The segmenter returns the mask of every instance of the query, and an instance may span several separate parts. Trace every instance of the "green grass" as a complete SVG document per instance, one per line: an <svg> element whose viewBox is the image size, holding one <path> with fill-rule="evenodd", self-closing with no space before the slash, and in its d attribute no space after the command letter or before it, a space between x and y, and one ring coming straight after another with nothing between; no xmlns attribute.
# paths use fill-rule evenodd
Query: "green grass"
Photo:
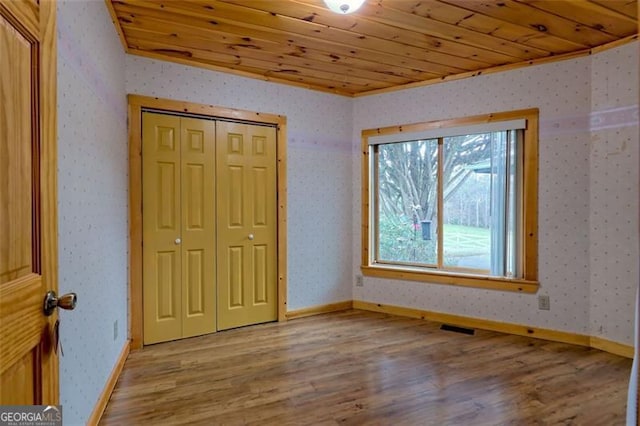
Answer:
<svg viewBox="0 0 640 426"><path fill-rule="evenodd" d="M446 255L455 257L487 254L490 250L490 230L485 228L472 227L459 225L450 225L444 224L444 246Z"/></svg>
<svg viewBox="0 0 640 426"><path fill-rule="evenodd" d="M381 238L379 245L380 259L404 262L414 262L431 264L436 262L436 245L435 234L433 235L434 239L426 241L422 239L421 231L412 227L410 223L403 223L398 221L380 220ZM489 229L457 225L444 225L444 238L445 260L447 265L456 265L460 262L464 262L461 258L473 256L488 256L490 251L490 233Z"/></svg>

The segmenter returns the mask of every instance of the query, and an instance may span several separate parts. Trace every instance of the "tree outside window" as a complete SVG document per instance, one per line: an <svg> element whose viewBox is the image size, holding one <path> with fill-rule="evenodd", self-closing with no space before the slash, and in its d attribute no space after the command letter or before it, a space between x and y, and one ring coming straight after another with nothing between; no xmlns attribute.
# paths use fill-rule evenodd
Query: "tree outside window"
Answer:
<svg viewBox="0 0 640 426"><path fill-rule="evenodd" d="M526 264L526 255L536 248L527 232L536 222L532 216L532 196L523 194L537 187L530 181L538 177L530 168L537 160L537 140L531 140L537 131L527 131L526 127L537 126L537 112L527 111L528 120L513 121L511 112L502 129L497 121L485 126L473 122L473 118L465 120L472 125L442 129L442 124L424 123L402 127L397 136L392 133L393 128L382 129L388 131L381 142L374 142L381 129L372 130L374 143L370 143L365 130L366 167L371 171L365 194L370 196L371 211L367 213L369 235L363 241L372 245L372 250L365 250L363 266L444 272L522 280L534 277L531 263ZM412 127L426 130L411 133L407 129ZM480 122L487 118L477 117Z"/></svg>

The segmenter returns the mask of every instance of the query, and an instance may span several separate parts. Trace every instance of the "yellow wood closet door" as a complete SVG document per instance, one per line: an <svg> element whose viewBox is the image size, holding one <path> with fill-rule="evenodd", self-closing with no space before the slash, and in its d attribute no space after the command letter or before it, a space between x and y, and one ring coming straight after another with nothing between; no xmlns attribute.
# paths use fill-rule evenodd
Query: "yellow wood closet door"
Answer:
<svg viewBox="0 0 640 426"><path fill-rule="evenodd" d="M210 333L216 331L215 316L215 188L215 125L213 121L195 119L145 112L143 116L143 269L144 343L147 344Z"/></svg>
<svg viewBox="0 0 640 426"><path fill-rule="evenodd" d="M218 330L277 320L277 300L276 271L277 261L276 237L277 231L276 188L276 128L219 121L216 126L216 157L218 171L217 190L217 209L218 235L217 242L218 264L217 282L218 292Z"/></svg>

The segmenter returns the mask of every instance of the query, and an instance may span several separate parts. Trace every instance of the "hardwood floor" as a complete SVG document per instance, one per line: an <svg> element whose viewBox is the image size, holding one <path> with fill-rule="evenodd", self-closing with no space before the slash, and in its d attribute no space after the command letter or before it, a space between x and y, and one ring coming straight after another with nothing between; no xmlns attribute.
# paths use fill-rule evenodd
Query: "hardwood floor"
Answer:
<svg viewBox="0 0 640 426"><path fill-rule="evenodd" d="M626 396L631 360L593 349L479 330L473 336L440 330L440 323L354 310L221 332L211 335L146 347L130 355L102 419L102 425L169 425L173 424L276 425L498 425L507 424L624 425Z"/></svg>

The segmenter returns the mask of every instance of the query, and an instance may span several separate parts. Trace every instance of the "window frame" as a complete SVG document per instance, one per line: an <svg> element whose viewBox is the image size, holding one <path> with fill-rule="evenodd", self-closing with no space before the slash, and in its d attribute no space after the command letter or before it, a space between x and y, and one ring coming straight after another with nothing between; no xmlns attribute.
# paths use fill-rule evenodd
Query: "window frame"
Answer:
<svg viewBox="0 0 640 426"><path fill-rule="evenodd" d="M535 293L539 288L538 274L538 139L539 109L529 109L485 114L460 118L433 121L363 130L361 134L362 138L362 235L361 270L363 275L380 278L417 281L428 283L455 285L527 293ZM402 140L402 134L514 120L525 119L527 124L524 130L522 178L523 182L521 195L523 211L522 216L522 278L499 277L484 275L385 262L377 264L374 258L376 252L374 231L377 227L377 217L370 207L375 205L373 197L377 196L372 154L375 146L369 144L369 137L388 135L398 135L398 141Z"/></svg>

